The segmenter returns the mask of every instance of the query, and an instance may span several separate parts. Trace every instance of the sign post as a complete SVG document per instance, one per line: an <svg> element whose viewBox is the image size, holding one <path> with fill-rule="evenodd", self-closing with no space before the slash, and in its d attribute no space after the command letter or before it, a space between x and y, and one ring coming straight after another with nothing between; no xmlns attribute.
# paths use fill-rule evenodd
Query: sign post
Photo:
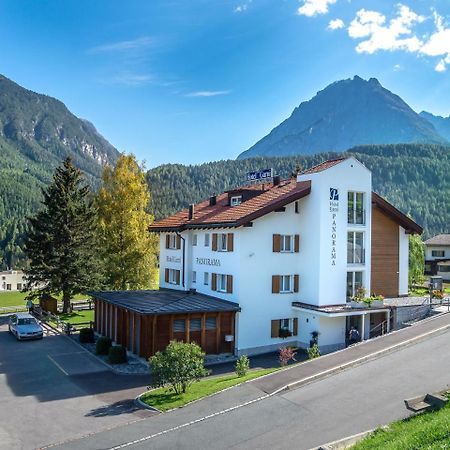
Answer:
<svg viewBox="0 0 450 450"><path fill-rule="evenodd" d="M269 168L271 169L263 169L263 170L247 172L246 177L247 175L247 181L254 181L263 180L271 178L273 178L273 168Z"/></svg>

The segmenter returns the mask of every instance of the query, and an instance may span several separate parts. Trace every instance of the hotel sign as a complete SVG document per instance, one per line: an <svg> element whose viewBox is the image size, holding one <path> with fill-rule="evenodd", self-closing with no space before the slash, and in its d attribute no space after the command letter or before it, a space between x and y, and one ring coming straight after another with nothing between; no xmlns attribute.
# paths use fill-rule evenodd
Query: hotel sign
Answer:
<svg viewBox="0 0 450 450"><path fill-rule="evenodd" d="M181 258L180 257L170 256L166 256L166 261L168 262L179 263L181 262Z"/></svg>
<svg viewBox="0 0 450 450"><path fill-rule="evenodd" d="M273 177L273 170L272 168L270 169L265 169L258 171L252 171L247 173L247 180L250 181L254 181L267 179Z"/></svg>
<svg viewBox="0 0 450 450"><path fill-rule="evenodd" d="M331 239L331 265L336 267L336 261L337 257L336 252L337 224L336 220L337 214L339 210L339 190L336 188L330 188L329 209L331 216L331 231L330 235Z"/></svg>
<svg viewBox="0 0 450 450"><path fill-rule="evenodd" d="M196 263L200 265L216 266L219 267L221 266L221 263L219 259L211 258L207 258L197 257L196 259Z"/></svg>

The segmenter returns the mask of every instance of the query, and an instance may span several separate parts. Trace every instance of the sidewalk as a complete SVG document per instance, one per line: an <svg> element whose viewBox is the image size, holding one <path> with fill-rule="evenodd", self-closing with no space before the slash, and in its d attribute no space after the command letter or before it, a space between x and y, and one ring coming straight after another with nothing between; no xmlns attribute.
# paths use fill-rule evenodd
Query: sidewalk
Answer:
<svg viewBox="0 0 450 450"><path fill-rule="evenodd" d="M446 313L416 323L412 326L375 339L369 340L343 350L329 354L319 358L267 376L250 382L267 394L274 394L284 389L295 388L345 369L359 363L372 359L410 344L416 343L422 339L426 339L428 335L440 332L450 328L450 314Z"/></svg>

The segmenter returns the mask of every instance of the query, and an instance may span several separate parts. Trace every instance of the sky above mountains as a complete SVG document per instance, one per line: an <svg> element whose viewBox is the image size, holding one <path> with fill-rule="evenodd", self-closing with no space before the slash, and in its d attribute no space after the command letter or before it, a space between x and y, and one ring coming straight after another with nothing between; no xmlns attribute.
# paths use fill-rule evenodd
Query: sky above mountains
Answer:
<svg viewBox="0 0 450 450"><path fill-rule="evenodd" d="M376 77L385 87L399 95L417 112L424 110L447 116L450 112L450 0L406 0L401 3L384 0L129 0L41 0L0 0L0 72L25 87L60 99L77 115L93 122L101 133L120 150L133 152L150 167L166 162L194 163L235 157L253 144L291 114L294 108L333 81L358 75L364 78Z"/></svg>

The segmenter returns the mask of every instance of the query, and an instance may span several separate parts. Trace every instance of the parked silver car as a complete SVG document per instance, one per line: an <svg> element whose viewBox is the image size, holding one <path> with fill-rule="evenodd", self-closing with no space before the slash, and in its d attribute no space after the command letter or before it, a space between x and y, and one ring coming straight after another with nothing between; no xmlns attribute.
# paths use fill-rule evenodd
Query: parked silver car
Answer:
<svg viewBox="0 0 450 450"><path fill-rule="evenodd" d="M39 339L43 338L43 329L37 321L31 314L27 313L16 313L11 316L9 322L9 332L13 334L16 338L18 340L35 339Z"/></svg>

